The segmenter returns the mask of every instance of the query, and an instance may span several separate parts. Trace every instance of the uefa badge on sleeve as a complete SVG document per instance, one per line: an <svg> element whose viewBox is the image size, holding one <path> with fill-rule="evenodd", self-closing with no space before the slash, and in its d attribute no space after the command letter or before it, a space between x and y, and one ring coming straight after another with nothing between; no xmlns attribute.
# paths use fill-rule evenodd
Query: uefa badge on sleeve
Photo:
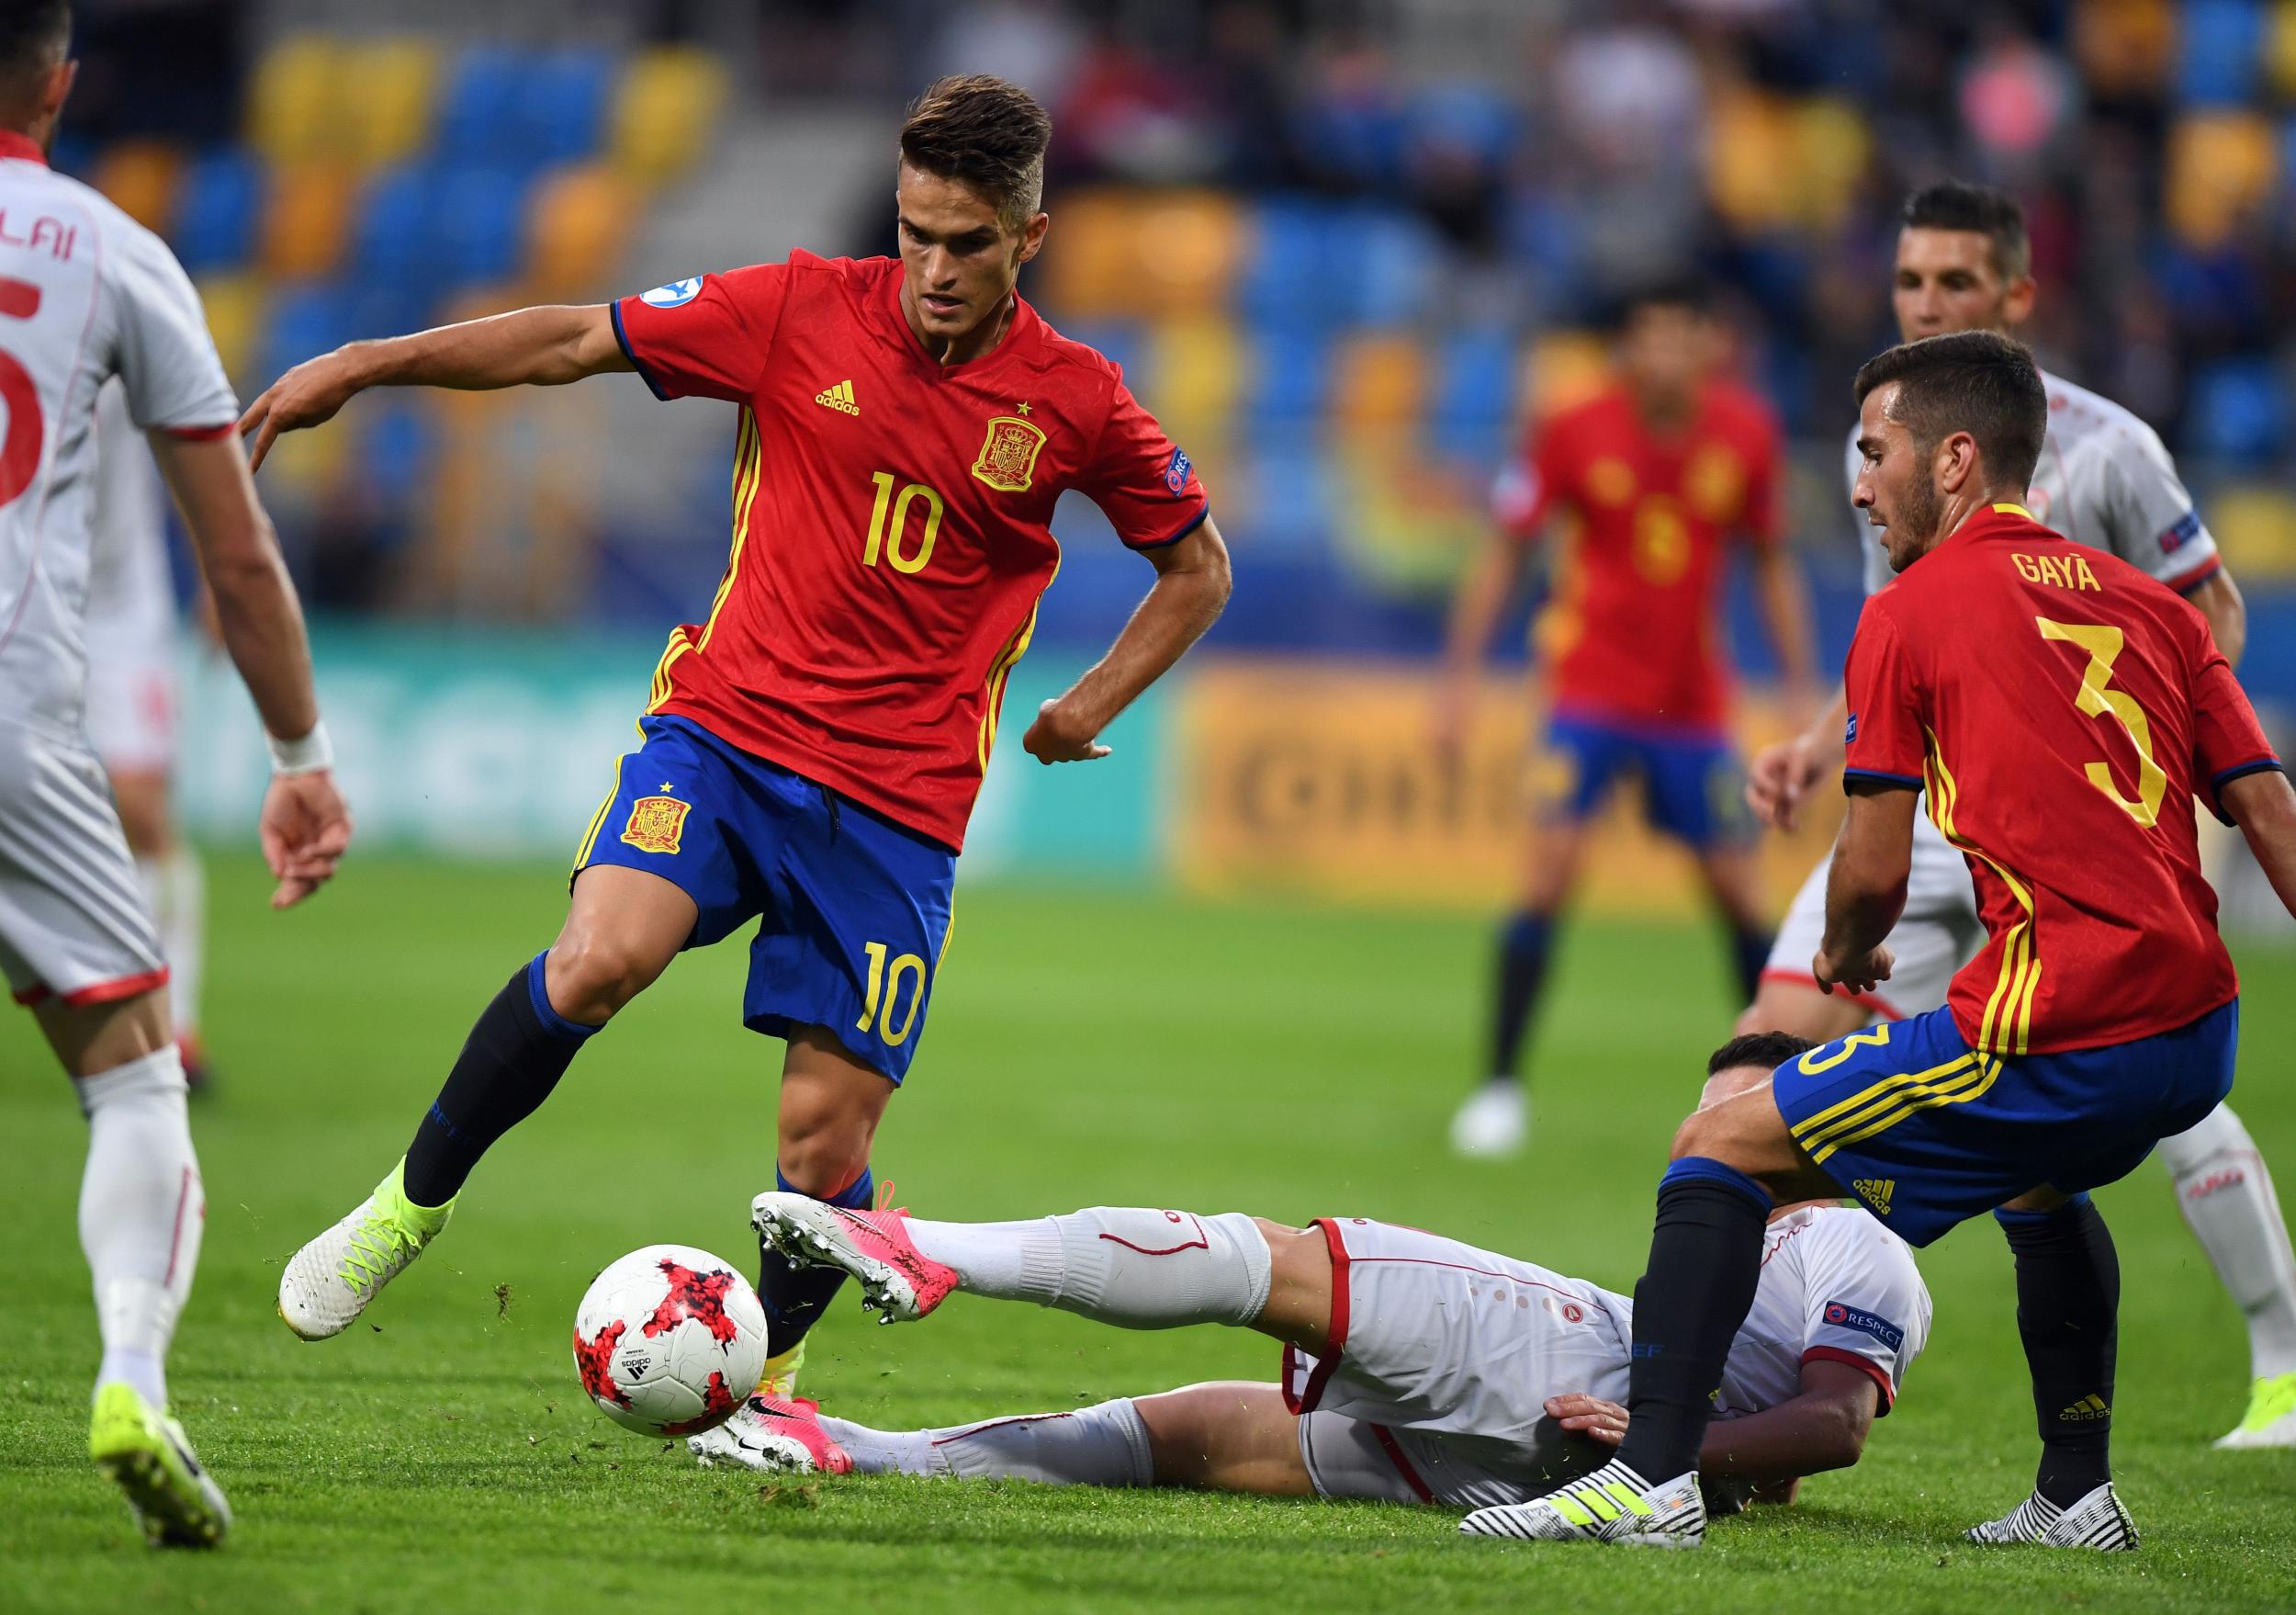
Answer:
<svg viewBox="0 0 2296 1615"><path fill-rule="evenodd" d="M639 300L648 306L659 309L673 309L691 301L698 295L703 284L703 277L692 277L678 279L642 293Z"/></svg>

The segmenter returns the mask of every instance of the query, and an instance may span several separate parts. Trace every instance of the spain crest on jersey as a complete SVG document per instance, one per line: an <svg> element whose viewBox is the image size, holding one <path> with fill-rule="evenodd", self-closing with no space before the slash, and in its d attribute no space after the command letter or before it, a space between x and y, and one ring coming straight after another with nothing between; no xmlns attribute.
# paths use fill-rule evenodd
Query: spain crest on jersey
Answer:
<svg viewBox="0 0 2296 1615"><path fill-rule="evenodd" d="M627 822L619 840L648 853L673 854L680 851L683 825L690 811L690 803L670 796L658 795L638 797L633 803Z"/></svg>
<svg viewBox="0 0 2296 1615"><path fill-rule="evenodd" d="M1030 422L1016 416L998 416L990 420L985 440L971 473L995 490L1008 492L1024 491L1030 488L1036 458L1046 439L1046 433Z"/></svg>

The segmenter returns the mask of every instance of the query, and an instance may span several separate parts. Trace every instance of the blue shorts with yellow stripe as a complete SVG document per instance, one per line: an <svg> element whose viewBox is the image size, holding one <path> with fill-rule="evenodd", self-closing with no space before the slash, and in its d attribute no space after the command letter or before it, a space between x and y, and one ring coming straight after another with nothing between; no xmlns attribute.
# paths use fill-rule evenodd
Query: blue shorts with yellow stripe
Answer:
<svg viewBox="0 0 2296 1615"><path fill-rule="evenodd" d="M2238 1022L2236 998L2182 1028L2119 1045L2062 1053L1995 1056L1974 1052L1947 1008L1873 1027L1811 1050L1773 1072L1773 1095L1793 1137L1816 1164L1908 1243L1923 1247L1959 1223L2044 1185L2069 1194L2114 1181L2137 1167L2158 1140L2195 1127L2223 1101L2232 1085Z"/></svg>
<svg viewBox="0 0 2296 1615"><path fill-rule="evenodd" d="M642 746L619 761L613 790L591 821L575 862L574 875L593 865L619 865L658 875L685 890L700 910L686 948L710 945L756 919L742 1012L750 1029L785 1038L795 1025L825 1027L858 1059L899 1084L917 1048L951 917L956 853L794 772L728 744L685 717L655 715L641 720Z"/></svg>

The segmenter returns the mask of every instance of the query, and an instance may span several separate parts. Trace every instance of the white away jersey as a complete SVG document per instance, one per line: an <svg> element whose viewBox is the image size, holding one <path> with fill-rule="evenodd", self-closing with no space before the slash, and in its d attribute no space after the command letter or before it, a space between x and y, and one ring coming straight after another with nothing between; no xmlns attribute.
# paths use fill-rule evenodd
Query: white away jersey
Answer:
<svg viewBox="0 0 2296 1615"><path fill-rule="evenodd" d="M2221 567L2215 540L2202 522L2165 445L2151 427L2119 404L2043 371L2050 424L2025 503L2038 520L2072 541L2109 552L2181 593L2188 593ZM1875 593L1893 578L1875 529L1860 522L1867 593ZM1853 426L1847 451L1847 477L1853 489L1862 467Z"/></svg>
<svg viewBox="0 0 2296 1615"><path fill-rule="evenodd" d="M1889 1411L1907 1369L1925 1346L1931 1321L1931 1301L1907 1244L1862 1209L1825 1204L1803 1208L1768 1225L1761 1273L1752 1308L1729 1350L1716 1414L1724 1420L1775 1406L1799 1393L1801 1366L1812 1358L1835 1360L1860 1368L1874 1378L1880 1392L1879 1412Z"/></svg>
<svg viewBox="0 0 2296 1615"><path fill-rule="evenodd" d="M50 171L31 141L0 132L0 408L6 421L0 441L0 696L7 717L75 736L80 725L85 661L82 622L88 580L92 502L98 471L95 418L99 390L110 377L120 378L129 418L137 427L206 437L232 430L238 410L189 280L165 245L92 189Z"/></svg>

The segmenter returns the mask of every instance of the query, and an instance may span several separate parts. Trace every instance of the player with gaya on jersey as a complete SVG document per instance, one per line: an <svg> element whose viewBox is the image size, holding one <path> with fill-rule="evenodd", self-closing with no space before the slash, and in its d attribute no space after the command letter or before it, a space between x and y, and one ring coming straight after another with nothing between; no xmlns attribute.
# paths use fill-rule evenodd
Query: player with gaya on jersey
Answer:
<svg viewBox="0 0 2296 1615"><path fill-rule="evenodd" d="M742 1018L750 1029L784 1039L777 1161L780 1186L854 1207L869 1202L871 1140L919 1046L949 924L956 858L998 727L1000 704L1059 558L1048 523L1064 490L1087 494L1159 574L1142 606L1098 665L1037 715L1021 745L1045 764L1099 758L1101 729L1204 633L1228 596L1228 557L1191 467L1099 354L1056 333L1014 289L1050 222L1039 205L1050 121L1026 93L992 78L941 80L912 108L898 142L899 260L827 260L810 255L678 281L606 306L535 309L388 341L355 344L291 370L248 411L258 459L277 431L320 424L369 385L500 388L635 370L660 398L706 397L737 403L731 558L706 618L671 632L639 729L579 849L565 927L489 1004L404 1156L367 1201L291 1259L280 1286L281 1315L306 1339L338 1334L445 1225L467 1176L491 1143L544 1101L581 1045L677 956L756 921ZM760 1289L779 1350L766 1382L786 1391L806 1333L842 1280L761 1255Z"/></svg>
<svg viewBox="0 0 2296 1615"><path fill-rule="evenodd" d="M810 1402L753 1397L726 1423L688 1442L704 1461L768 1470L883 1473L1121 1486L1163 1485L1472 1508L1517 1500L1596 1466L1623 1436L1634 1318L1628 1299L1580 1279L1422 1231L1360 1218L1324 1218L1304 1230L1244 1215L1106 1207L1022 1222L957 1224L911 1219L905 1211L853 1212L771 1192L755 1203L760 1231L797 1256L851 1274L889 1320L920 1318L957 1291L1054 1307L1128 1329L1216 1324L1252 1328L1285 1343L1281 1383L1221 1382L1064 1411L1001 1417L951 1429L891 1432L821 1417ZM1759 1293L1734 1341L1704 1455L1703 1477L1731 1509L1746 1500L1792 1501L1802 1476L1856 1464L1874 1419L1887 1414L1930 1330L1930 1301L1905 1242L1853 1208L1782 1205L1766 1227ZM1811 1045L1770 1033L1736 1039L1712 1055L1702 1105L1765 1082L1772 1067Z"/></svg>
<svg viewBox="0 0 2296 1615"><path fill-rule="evenodd" d="M68 5L51 0L0 7L0 977L32 1014L73 1083L91 1132L77 1219L94 1284L103 1350L94 1398L89 1455L121 1488L150 1542L210 1547L230 1529L230 1507L170 1413L165 1358L197 1263L206 1201L186 1112L186 1075L168 1012L169 966L85 724L90 649L86 634L99 394L114 380L181 509L214 600L219 629L272 740L275 773L260 819L278 909L304 899L331 875L352 834L349 818L332 781L299 607L231 426L238 411L191 283L163 243L91 189L48 169L45 153L73 81Z"/></svg>
<svg viewBox="0 0 2296 1615"><path fill-rule="evenodd" d="M2025 503L2068 539L2117 556L2187 597L2207 618L2217 647L2236 669L2246 637L2243 598L2157 435L2119 405L2044 372L2050 426ZM2224 1104L2187 1133L2162 1141L2159 1152L2188 1224L2248 1323L2252 1386L2245 1417L2215 1444L2223 1448L2296 1447L2296 1259L2268 1169L2244 1123ZM1862 997L1821 994L1808 966L1823 937L1829 863L1821 860L1795 898L1739 1030L1782 1029L1823 1042L1880 1018L1896 1021L1944 1004L1951 978L1984 942L1975 893L1964 858L1925 819L1917 819L1906 909L1889 940L1896 964L1887 988ZM1946 182L1910 195L1896 247L1893 304L1905 339L1966 330L2009 331L2028 316L2036 292L2022 211L2011 198L1979 186ZM1841 763L1846 710L1838 699L1803 735L1758 752L1750 767L1750 803L1764 820L1791 829L1808 793ZM1863 540L1870 594L1893 577L1883 547L1869 536ZM1852 430L1847 483L1853 489L1863 468Z"/></svg>
<svg viewBox="0 0 2296 1615"><path fill-rule="evenodd" d="M1729 683L1719 612L1728 539L1745 542L1769 629L1796 711L1813 704L1815 684L1806 591L1785 543L1783 445L1769 409L1751 390L1712 375L1719 340L1696 286L1668 284L1637 293L1623 306L1615 384L1532 428L1520 461L1499 483L1492 540L1462 582L1452 622L1436 743L1456 752L1469 720L1480 661L1544 526L1565 511L1577 522L1537 637L1548 712L1536 778L1538 818L1517 907L1501 934L1486 1078L1455 1116L1451 1140L1461 1154L1511 1155L1527 1139L1529 1108L1519 1067L1523 1042L1542 989L1554 927L1578 880L1589 822L1623 774L1639 774L1649 823L1692 850L1728 928L1737 977L1748 989L1770 948L1769 925L1728 725Z"/></svg>
<svg viewBox="0 0 2296 1615"><path fill-rule="evenodd" d="M2238 984L2200 866L2193 796L2239 825L2282 899L2296 910L2296 797L2200 613L2138 569L2050 532L2019 503L2043 447L2049 398L2028 352L1995 333L1967 333L1908 343L1871 360L1857 377L1863 467L1854 500L1881 531L1897 580L1867 601L1848 660L1847 814L1829 876L1827 930L1812 970L1823 986L1865 991L1892 975L1886 938L1904 907L1918 801L1973 869L1988 941L1937 1011L1851 1033L1780 1066L1768 1084L1688 1118L1660 1183L1649 1264L1638 1288L1630 1427L1616 1460L1589 1482L1469 1519L1469 1534L1688 1546L1704 1538L1695 1478L1711 1395L1758 1279L1762 1225L1773 1201L1845 1191L1917 1248L1971 1216L1994 1209L2016 1257L2017 1310L2043 1449L2032 1494L2010 1514L1970 1530L1972 1542L2133 1550L2137 1534L2109 1473L2120 1271L2109 1232L2087 1191L2131 1172L2158 1141L2198 1124L2230 1090L2237 1037ZM1634 1502L1607 1525L1586 1518L1585 1485L1623 1487Z"/></svg>

